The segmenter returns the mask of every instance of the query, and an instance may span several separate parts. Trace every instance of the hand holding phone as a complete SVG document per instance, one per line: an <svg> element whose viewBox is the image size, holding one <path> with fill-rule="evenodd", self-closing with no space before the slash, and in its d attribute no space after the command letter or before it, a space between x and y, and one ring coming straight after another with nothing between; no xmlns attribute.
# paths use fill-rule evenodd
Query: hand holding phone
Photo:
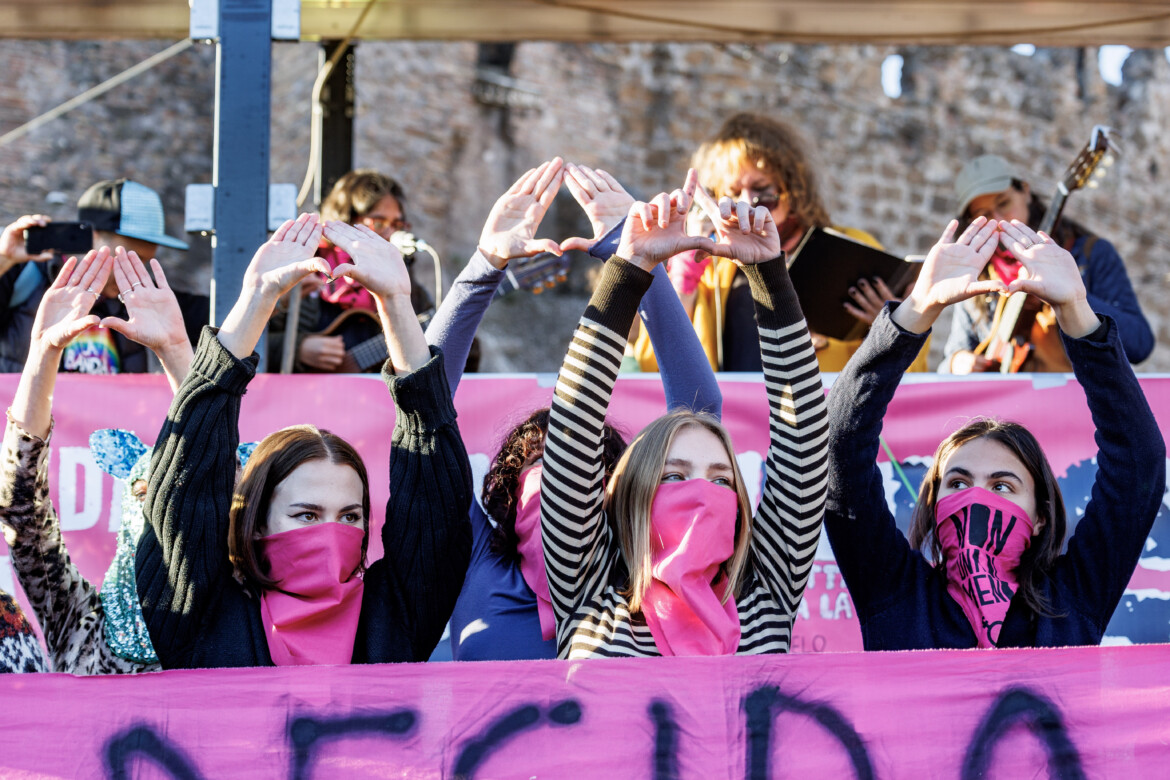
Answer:
<svg viewBox="0 0 1170 780"><path fill-rule="evenodd" d="M45 252L30 255L26 250L25 241L25 231L31 227L42 226L49 223L50 219L47 215L26 215L19 218L0 232L0 271L5 270L13 265L26 262L30 260L46 260L51 258L51 253Z"/></svg>
<svg viewBox="0 0 1170 780"><path fill-rule="evenodd" d="M34 224L25 228L25 250L29 256L39 255L52 250L66 255L83 254L93 248L93 233L91 224L83 222L48 222L44 224Z"/></svg>

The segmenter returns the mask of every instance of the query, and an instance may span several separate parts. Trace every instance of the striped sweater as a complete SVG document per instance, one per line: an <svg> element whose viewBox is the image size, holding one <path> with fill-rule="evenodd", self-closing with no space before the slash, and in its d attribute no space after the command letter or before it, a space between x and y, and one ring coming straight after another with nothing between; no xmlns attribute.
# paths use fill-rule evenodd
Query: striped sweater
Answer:
<svg viewBox="0 0 1170 780"><path fill-rule="evenodd" d="M627 573L617 539L605 517L601 433L628 332L651 275L615 257L607 263L602 279L574 335L556 385L544 457L542 492L542 532L550 590L557 623L558 656L564 658L661 655L641 614L631 615L626 597ZM755 305L770 414L770 440L763 497L755 516L749 569L736 602L741 625L740 654L787 652L792 626L818 544L827 484L827 425L826 404L815 353L783 261L775 260L746 269Z"/></svg>

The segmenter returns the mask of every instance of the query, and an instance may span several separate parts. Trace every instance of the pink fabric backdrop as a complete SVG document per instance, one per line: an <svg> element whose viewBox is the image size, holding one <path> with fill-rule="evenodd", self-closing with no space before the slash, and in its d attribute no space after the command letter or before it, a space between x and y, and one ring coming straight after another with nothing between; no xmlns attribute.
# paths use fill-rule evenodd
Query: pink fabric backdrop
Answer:
<svg viewBox="0 0 1170 780"><path fill-rule="evenodd" d="M1165 645L1122 648L821 654L719 659L657 659L280 668L165 672L141 677L74 678L66 675L7 675L0 677L1 774L6 777L275 778L562 778L975 778L1151 778L1165 776L1170 759L1170 650Z"/></svg>

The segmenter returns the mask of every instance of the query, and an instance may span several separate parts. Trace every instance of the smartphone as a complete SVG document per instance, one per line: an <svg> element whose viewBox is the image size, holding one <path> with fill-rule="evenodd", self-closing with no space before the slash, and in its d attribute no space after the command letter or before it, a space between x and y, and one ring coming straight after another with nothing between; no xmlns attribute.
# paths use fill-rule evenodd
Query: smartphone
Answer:
<svg viewBox="0 0 1170 780"><path fill-rule="evenodd" d="M588 249L588 254L603 261L607 260L615 254L619 245L625 221L625 217Z"/></svg>
<svg viewBox="0 0 1170 780"><path fill-rule="evenodd" d="M93 247L93 233L91 224L83 222L51 222L44 226L33 226L25 229L25 241L27 253L32 256L38 255L47 250L54 250L64 254L79 254L87 252Z"/></svg>

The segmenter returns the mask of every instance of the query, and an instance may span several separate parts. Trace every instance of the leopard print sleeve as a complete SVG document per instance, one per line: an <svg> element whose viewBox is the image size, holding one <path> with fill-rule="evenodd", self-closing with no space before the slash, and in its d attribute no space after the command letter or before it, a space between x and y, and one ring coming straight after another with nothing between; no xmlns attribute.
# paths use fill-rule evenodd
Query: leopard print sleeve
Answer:
<svg viewBox="0 0 1170 780"><path fill-rule="evenodd" d="M55 671L82 674L114 672L117 661L104 641L104 616L97 588L83 577L69 556L62 537L59 521L49 497L48 464L49 443L25 431L10 419L5 430L0 478L0 518L10 550L14 569L46 639L50 661Z"/></svg>

